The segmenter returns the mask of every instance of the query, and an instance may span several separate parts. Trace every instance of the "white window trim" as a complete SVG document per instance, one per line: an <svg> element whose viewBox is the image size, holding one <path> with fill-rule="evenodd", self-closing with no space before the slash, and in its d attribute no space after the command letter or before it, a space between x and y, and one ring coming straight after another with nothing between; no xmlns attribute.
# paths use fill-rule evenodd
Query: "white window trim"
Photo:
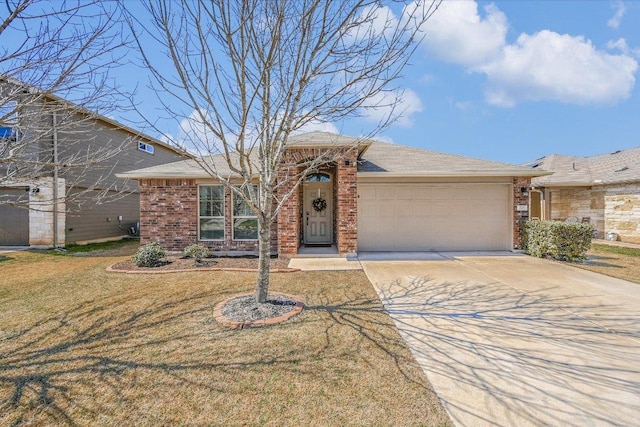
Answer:
<svg viewBox="0 0 640 427"><path fill-rule="evenodd" d="M138 144L138 150L153 155L155 154L155 147L151 144L139 141Z"/></svg>
<svg viewBox="0 0 640 427"><path fill-rule="evenodd" d="M202 184L198 185L197 204L198 213L197 222L197 235L198 241L205 241L218 242L225 241L226 235L226 188L221 184ZM222 198L223 206L222 208L223 216L201 216L200 207L200 195L202 187L222 187L223 194ZM220 239L205 239L201 238L200 228L201 218L213 218L211 219L222 218L223 220L223 237Z"/></svg>
<svg viewBox="0 0 640 427"><path fill-rule="evenodd" d="M235 197L238 197L235 192L232 191L232 198L231 207L232 205L231 214L231 225L232 241L246 241L255 242L259 240L259 223L257 220L257 215L247 216L235 216L234 211L235 203ZM255 239L235 239L235 219L251 219L255 217L258 227L258 237ZM255 187L258 185L251 184Z"/></svg>

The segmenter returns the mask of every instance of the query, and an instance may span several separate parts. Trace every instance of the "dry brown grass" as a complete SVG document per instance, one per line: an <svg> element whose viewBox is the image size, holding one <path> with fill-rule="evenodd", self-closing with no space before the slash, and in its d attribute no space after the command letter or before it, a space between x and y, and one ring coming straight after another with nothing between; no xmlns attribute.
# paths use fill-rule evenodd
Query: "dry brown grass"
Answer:
<svg viewBox="0 0 640 427"><path fill-rule="evenodd" d="M574 264L578 267L614 277L634 282L640 284L640 250L628 248L605 245L594 244L588 253L587 260L581 264Z"/></svg>
<svg viewBox="0 0 640 427"><path fill-rule="evenodd" d="M224 329L212 320L213 305L225 297L253 289L254 273L223 272L133 276L105 272L105 267L119 259L110 257L75 257L13 252L0 265L0 425L323 425L451 425L432 390L382 307L362 272L333 272L274 274L272 289L302 296L307 306L300 316L272 328L236 331Z"/></svg>

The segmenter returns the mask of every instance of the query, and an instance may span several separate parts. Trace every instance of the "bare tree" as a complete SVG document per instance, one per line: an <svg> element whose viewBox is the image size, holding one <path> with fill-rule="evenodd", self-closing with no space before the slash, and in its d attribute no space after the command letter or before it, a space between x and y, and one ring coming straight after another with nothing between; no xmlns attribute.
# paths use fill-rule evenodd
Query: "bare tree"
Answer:
<svg viewBox="0 0 640 427"><path fill-rule="evenodd" d="M178 119L187 137L187 144L199 152L199 166L245 201L257 217L259 228L259 269L255 295L258 302L266 302L269 283L270 225L295 187L287 192L277 191L283 182L278 180L279 165L292 136L312 123L341 122L367 113L367 109L385 109L389 112L363 140L389 125L397 113L393 111L402 95L397 86L400 74L415 48L421 26L439 6L439 0L416 2L404 7L399 18L382 1L304 0L262 1L149 0L145 4L149 16L130 18L143 61L152 74L152 84L169 116ZM312 159L302 159L301 168L286 179L299 183L308 172L344 154L344 146L333 150L324 150ZM349 149L356 149L361 140L355 140Z"/></svg>
<svg viewBox="0 0 640 427"><path fill-rule="evenodd" d="M72 201L103 200L115 194L109 191L116 185L111 175L112 159L128 141L113 141L109 144L97 144L94 140L98 125L96 119L112 113L117 108L121 108L122 94L109 78L109 70L122 62L127 41L123 36L124 21L120 5L117 1L81 0L56 1L30 0L5 0L0 5L0 89L0 187L22 186L36 188L46 177L56 184L61 177L67 181L63 194L57 194L59 187L53 183L54 199L45 202L53 205L56 213L59 200ZM0 203L28 205L28 200L4 199L0 193Z"/></svg>

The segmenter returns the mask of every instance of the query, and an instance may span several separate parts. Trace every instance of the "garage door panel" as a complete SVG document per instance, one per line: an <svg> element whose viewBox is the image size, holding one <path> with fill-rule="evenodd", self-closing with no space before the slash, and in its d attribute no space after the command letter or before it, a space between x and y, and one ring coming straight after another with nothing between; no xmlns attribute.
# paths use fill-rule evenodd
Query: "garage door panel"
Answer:
<svg viewBox="0 0 640 427"><path fill-rule="evenodd" d="M24 200L24 189L4 188L0 188L0 246L23 246L29 244L29 210L15 205L20 205L20 201Z"/></svg>
<svg viewBox="0 0 640 427"><path fill-rule="evenodd" d="M358 246L360 251L390 250L403 251L448 250L499 250L510 249L509 237L510 233L509 185L500 184L359 184L358 225Z"/></svg>

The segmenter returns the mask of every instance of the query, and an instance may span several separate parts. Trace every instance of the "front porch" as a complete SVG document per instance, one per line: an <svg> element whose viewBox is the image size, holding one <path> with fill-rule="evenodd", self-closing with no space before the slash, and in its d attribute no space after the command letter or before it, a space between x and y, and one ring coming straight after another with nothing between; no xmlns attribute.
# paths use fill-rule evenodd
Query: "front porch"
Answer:
<svg viewBox="0 0 640 427"><path fill-rule="evenodd" d="M323 165L313 172L301 177L305 169L301 164L307 159L320 157L323 153L318 149L301 148L288 150L279 172L278 181L283 184L279 189L278 194L292 194L282 207L278 215L278 255L294 256L301 255L344 256L357 252L357 150L345 150L331 162ZM295 191L293 187L300 179L302 183Z"/></svg>

